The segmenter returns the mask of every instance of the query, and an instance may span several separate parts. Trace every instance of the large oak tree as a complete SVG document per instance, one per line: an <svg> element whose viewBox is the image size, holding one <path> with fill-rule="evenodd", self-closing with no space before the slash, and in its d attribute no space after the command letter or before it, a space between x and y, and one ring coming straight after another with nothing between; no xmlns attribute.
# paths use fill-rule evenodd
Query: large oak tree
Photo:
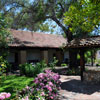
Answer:
<svg viewBox="0 0 100 100"><path fill-rule="evenodd" d="M64 0L2 0L4 1L0 1L1 8L0 8L3 13L9 17L10 15L10 22L11 28L17 29L22 28L26 28L32 31L35 31L39 29L39 25L43 23L45 20L50 19L55 22L56 22L56 24L60 26L63 31L66 35L68 42L69 42L73 39L75 35L80 34L81 30L82 32L81 34L85 33L86 35L88 32L84 30L84 26L88 28L89 29L87 26L87 21L88 20L92 19L93 15L91 15L91 11L93 10L94 12L93 14L97 12L97 10L96 12L97 6L94 10L93 6L94 7L93 5L95 5L99 3L99 0ZM69 50L70 64L71 68L72 67L76 66L76 61L75 61L77 54L75 51L71 50ZM82 14L80 10L89 10L87 14L87 11L83 11L85 12L83 13ZM65 18L65 23L63 23L63 19ZM88 19L86 17L86 15L89 16ZM81 21L79 23L75 23L78 21ZM84 20L83 20L84 14L85 16ZM80 20L84 21L84 24L83 26L83 23L82 21ZM90 10L89 6L92 7ZM82 28L78 27L81 26L82 26ZM88 24L89 26L91 23ZM96 18L95 15L94 17ZM78 14L79 12L79 16ZM98 17L97 18L98 20Z"/></svg>

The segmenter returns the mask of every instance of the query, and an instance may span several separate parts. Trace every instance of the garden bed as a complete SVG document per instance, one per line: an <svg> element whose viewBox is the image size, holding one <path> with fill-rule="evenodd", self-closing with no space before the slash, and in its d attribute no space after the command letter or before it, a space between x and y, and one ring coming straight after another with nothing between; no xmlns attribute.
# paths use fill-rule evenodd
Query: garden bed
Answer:
<svg viewBox="0 0 100 100"><path fill-rule="evenodd" d="M84 79L85 84L86 83L93 84L100 84L100 70L89 70L83 73Z"/></svg>
<svg viewBox="0 0 100 100"><path fill-rule="evenodd" d="M27 86L27 85L30 86L31 86L31 83L33 83L34 78L27 77L23 76L9 75L7 76L0 76L0 93L3 92L7 92L11 93L11 98L14 98L16 96L16 92L21 90Z"/></svg>

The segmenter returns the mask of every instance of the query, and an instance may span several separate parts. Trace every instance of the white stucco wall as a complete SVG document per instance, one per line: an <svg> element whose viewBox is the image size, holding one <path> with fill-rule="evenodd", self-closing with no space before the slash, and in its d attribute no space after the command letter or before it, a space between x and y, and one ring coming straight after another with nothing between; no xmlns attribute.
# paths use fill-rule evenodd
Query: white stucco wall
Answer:
<svg viewBox="0 0 100 100"><path fill-rule="evenodd" d="M28 50L27 53L27 61L32 60L39 60L39 62L41 58L41 54L40 50Z"/></svg>

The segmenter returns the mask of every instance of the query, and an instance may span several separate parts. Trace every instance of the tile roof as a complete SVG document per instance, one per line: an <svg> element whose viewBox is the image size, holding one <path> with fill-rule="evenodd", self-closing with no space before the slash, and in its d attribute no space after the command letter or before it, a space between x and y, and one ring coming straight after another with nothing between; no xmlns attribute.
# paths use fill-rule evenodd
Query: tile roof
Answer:
<svg viewBox="0 0 100 100"><path fill-rule="evenodd" d="M12 30L11 28L10 32L12 33L13 39L12 43L9 44L10 47L38 47L45 48L43 47L48 48L60 48L62 45L67 43L67 41L63 36L59 35L48 34L38 33L34 32L26 31Z"/></svg>
<svg viewBox="0 0 100 100"><path fill-rule="evenodd" d="M83 38L77 39L77 38L72 40L70 43L68 43L66 47L69 48L76 48L89 47L100 47L100 36L93 36L91 37Z"/></svg>

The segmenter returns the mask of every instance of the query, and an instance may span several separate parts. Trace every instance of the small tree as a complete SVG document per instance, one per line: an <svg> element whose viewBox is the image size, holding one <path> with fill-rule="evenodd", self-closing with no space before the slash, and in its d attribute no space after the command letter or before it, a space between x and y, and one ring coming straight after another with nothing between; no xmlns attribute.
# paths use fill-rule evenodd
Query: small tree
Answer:
<svg viewBox="0 0 100 100"><path fill-rule="evenodd" d="M10 39L10 34L8 30L6 29L8 29L8 25L7 18L5 18L1 13L0 16L0 47L1 55L4 56L5 56L6 53L5 52L7 52L8 46L8 42L9 44L11 37ZM5 51L5 50L6 50L7 51Z"/></svg>
<svg viewBox="0 0 100 100"><path fill-rule="evenodd" d="M10 41L10 34L8 30L7 31L8 27L7 19L0 13L0 75L4 74L2 73L5 72L6 69L9 64L8 63L5 58L6 58L8 51L8 44Z"/></svg>

